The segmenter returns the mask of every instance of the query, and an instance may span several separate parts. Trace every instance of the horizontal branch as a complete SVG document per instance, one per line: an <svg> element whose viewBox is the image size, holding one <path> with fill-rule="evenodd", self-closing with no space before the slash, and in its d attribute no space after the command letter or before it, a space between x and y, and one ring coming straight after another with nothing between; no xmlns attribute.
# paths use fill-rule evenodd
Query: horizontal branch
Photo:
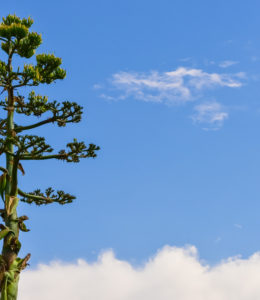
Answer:
<svg viewBox="0 0 260 300"><path fill-rule="evenodd" d="M15 131L18 133L25 130L28 130L39 127L40 126L50 123L55 121L55 118L53 117L48 119L47 119L31 125L25 126L19 126L15 128Z"/></svg>
<svg viewBox="0 0 260 300"><path fill-rule="evenodd" d="M63 154L57 154L55 155L39 156L35 156L35 157L30 155L26 156L27 155L23 155L18 158L21 160L39 160L56 159L65 159L65 155Z"/></svg>
<svg viewBox="0 0 260 300"><path fill-rule="evenodd" d="M30 83L32 84L26 83L22 83L24 84L13 85L13 87L11 88L15 89L25 86L34 87L40 85L38 84L34 83L36 84ZM32 80L31 78L30 80Z"/></svg>
<svg viewBox="0 0 260 300"><path fill-rule="evenodd" d="M64 192L65 191L59 190L55 191L50 187L43 192L42 193L40 189L35 190L35 191L30 193L26 193L18 189L18 193L23 197L21 201L29 204L34 203L37 205L44 205L52 203L57 203L61 205L68 204L72 202L75 198L76 197L72 195Z"/></svg>
<svg viewBox="0 0 260 300"><path fill-rule="evenodd" d="M18 193L19 195L24 197L27 198L33 199L38 201L42 201L40 200L50 203L54 202L53 201L53 200L49 198L41 196L29 194L22 191L23 190L18 189Z"/></svg>

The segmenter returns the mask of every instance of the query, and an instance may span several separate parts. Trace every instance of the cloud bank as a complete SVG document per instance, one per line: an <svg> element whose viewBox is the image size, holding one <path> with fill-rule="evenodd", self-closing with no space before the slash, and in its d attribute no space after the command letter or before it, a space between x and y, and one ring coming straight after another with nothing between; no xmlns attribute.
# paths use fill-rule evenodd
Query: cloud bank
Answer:
<svg viewBox="0 0 260 300"><path fill-rule="evenodd" d="M20 293L19 300L72 300L148 300L232 300L260 300L260 253L256 253L249 258L244 260L238 257L228 259L213 267L204 264L199 260L197 251L194 246L179 248L166 246L153 257L142 267L136 268L126 261L117 260L112 251L104 252L95 263L89 263L81 259L75 264L67 264L60 262L55 262L48 265L39 265L37 269L24 271L21 276Z"/></svg>
<svg viewBox="0 0 260 300"><path fill-rule="evenodd" d="M124 99L129 97L148 102L161 102L171 104L185 103L192 100L202 94L206 89L210 89L222 87L235 88L242 86L242 80L244 77L244 73L227 74L215 73L208 73L200 69L180 67L175 70L168 72L161 72L155 71L147 73L127 72L120 72L113 74L110 83L115 91L119 92L119 95L115 96L107 95L103 94L102 97L110 99Z"/></svg>

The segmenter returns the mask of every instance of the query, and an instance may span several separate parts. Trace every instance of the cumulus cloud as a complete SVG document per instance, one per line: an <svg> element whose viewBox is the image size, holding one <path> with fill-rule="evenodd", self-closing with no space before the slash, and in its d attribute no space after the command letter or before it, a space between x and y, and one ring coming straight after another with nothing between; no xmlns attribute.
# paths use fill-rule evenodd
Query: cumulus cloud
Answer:
<svg viewBox="0 0 260 300"><path fill-rule="evenodd" d="M219 65L219 67L223 68L227 68L231 66L240 63L238 61L226 60L224 61L222 61Z"/></svg>
<svg viewBox="0 0 260 300"><path fill-rule="evenodd" d="M175 70L168 72L163 72L153 71L148 73L126 72L120 72L113 74L110 82L115 91L119 92L119 95L115 96L102 94L102 97L111 99L111 97L115 99L124 99L128 97L132 97L139 100L155 102L174 103L184 103L192 100L198 97L204 90L209 89L222 87L237 88L242 85L242 80L245 75L242 72L234 74L209 73L200 69L180 67Z"/></svg>
<svg viewBox="0 0 260 300"><path fill-rule="evenodd" d="M55 262L48 265L39 265L37 269L24 271L21 276L20 293L19 300L58 300L84 300L88 299L95 300L189 300L229 300L233 299L240 300L260 300L260 286L259 282L260 264L260 253L256 253L247 259L237 257L226 260L213 267L201 262L195 247L191 246L184 248L179 248L166 246L150 259L141 267L133 267L129 262L116 259L112 251L104 252L94 264L81 260L74 264L67 264L60 262Z"/></svg>
<svg viewBox="0 0 260 300"><path fill-rule="evenodd" d="M221 104L215 101L213 102L208 102L200 104L194 107L195 113L192 117L193 121L196 123L203 123L207 125L209 126L204 128L206 129L211 129L215 130L220 128L223 124L223 123L228 117L228 113L226 112Z"/></svg>

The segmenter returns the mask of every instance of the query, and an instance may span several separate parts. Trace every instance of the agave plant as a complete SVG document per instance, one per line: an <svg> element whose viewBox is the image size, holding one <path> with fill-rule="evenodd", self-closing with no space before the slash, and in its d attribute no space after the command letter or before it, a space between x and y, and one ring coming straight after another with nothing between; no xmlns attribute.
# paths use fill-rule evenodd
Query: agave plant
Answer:
<svg viewBox="0 0 260 300"><path fill-rule="evenodd" d="M40 34L30 31L34 21L30 18L20 18L15 15L8 15L0 25L0 33L1 49L6 60L0 60L0 105L6 118L0 119L0 155L5 155L6 165L0 167L2 174L0 178L0 193L3 203L3 207L0 211L3 222L0 226L0 237L3 241L3 246L0 258L0 282L1 300L13 300L17 299L19 276L21 272L28 264L30 253L23 258L18 257L21 246L19 239L19 231L28 232L25 222L29 217L17 215L17 207L20 201L31 204L44 205L56 202L62 205L72 202L76 197L60 190L55 192L52 188L48 188L44 191L37 189L32 192L24 192L18 184L18 172L25 173L22 163L23 160L43 160L56 159L76 163L82 158L90 157L94 158L99 147L93 144L87 145L83 142L79 142L75 139L63 149L54 154L51 146L45 142L45 138L34 135L29 135L24 133L50 123L63 127L68 123L78 123L81 119L83 108L76 103L67 101L61 102L48 100L48 97L36 94L33 89L25 95L21 95L21 91L25 91L24 87L36 87L42 84L50 84L57 80L65 79L66 73L61 67L62 60L52 54L35 54L36 49L42 44L42 38ZM41 119L30 125L17 124L13 121L16 113L28 117L33 116ZM25 60L35 58L35 63L18 66L12 62L17 56Z"/></svg>

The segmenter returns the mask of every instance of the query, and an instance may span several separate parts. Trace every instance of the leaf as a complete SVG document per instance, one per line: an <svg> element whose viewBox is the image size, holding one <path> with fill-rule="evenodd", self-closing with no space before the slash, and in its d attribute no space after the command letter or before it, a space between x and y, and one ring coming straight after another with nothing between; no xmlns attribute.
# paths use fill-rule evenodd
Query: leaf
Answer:
<svg viewBox="0 0 260 300"><path fill-rule="evenodd" d="M11 250L17 254L18 254L20 249L21 249L21 244L17 237L13 236L12 235L9 241L8 239L8 243ZM14 233L13 230L12 232Z"/></svg>
<svg viewBox="0 0 260 300"><path fill-rule="evenodd" d="M31 256L31 255L29 252L23 259L19 258L16 259L17 263L17 267L19 270L20 271L21 271L26 268L26 266L30 265L28 263L28 262Z"/></svg>
<svg viewBox="0 0 260 300"><path fill-rule="evenodd" d="M23 173L21 174L25 175L25 172L21 163L18 164L18 169Z"/></svg>
<svg viewBox="0 0 260 300"><path fill-rule="evenodd" d="M7 279L5 276L4 280L4 284L2 288L1 295L1 300L8 300L7 295Z"/></svg>
<svg viewBox="0 0 260 300"><path fill-rule="evenodd" d="M19 223L19 227L21 231L26 232L30 231L30 229L27 229L26 224L25 226L24 222L19 222L18 225Z"/></svg>
<svg viewBox="0 0 260 300"><path fill-rule="evenodd" d="M19 275L22 270L25 269L28 264L28 260L30 259L31 254L27 254L23 259L17 257L12 263L8 271L4 272L4 278L1 291L1 300L17 299L17 294L19 278Z"/></svg>
<svg viewBox="0 0 260 300"><path fill-rule="evenodd" d="M18 204L19 200L19 198L15 196L11 196L7 195L6 198L5 203L7 216L12 215L15 210Z"/></svg>
<svg viewBox="0 0 260 300"><path fill-rule="evenodd" d="M7 226L6 228L1 230L0 233L0 240L4 238L10 231L10 230Z"/></svg>
<svg viewBox="0 0 260 300"><path fill-rule="evenodd" d="M28 216L24 215L20 217L16 220L19 222L22 222L26 220L29 220ZM1 209L0 211L1 213Z"/></svg>
<svg viewBox="0 0 260 300"><path fill-rule="evenodd" d="M17 258L19 259L15 259L11 265L10 264L9 270L4 273L4 285L1 292L1 300L17 299L17 292L18 288L19 276L20 271L18 267L19 263L21 263L21 259Z"/></svg>
<svg viewBox="0 0 260 300"><path fill-rule="evenodd" d="M6 173L3 173L0 177L0 192L3 202L4 200L4 193L6 185Z"/></svg>

